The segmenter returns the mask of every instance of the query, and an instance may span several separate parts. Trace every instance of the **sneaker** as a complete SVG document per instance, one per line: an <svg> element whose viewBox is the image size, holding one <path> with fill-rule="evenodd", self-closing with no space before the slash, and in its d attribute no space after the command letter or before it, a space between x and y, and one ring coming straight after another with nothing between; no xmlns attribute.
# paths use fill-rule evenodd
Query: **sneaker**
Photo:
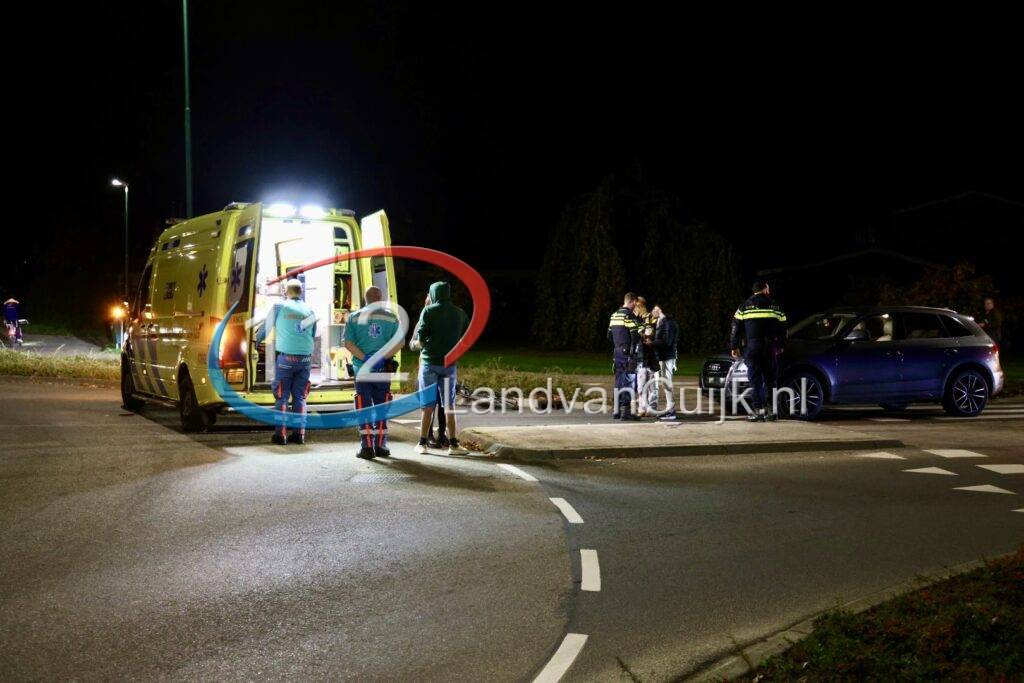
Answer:
<svg viewBox="0 0 1024 683"><path fill-rule="evenodd" d="M287 441L283 435L276 433L274 433L272 437L272 444L277 445L286 445Z"/></svg>
<svg viewBox="0 0 1024 683"><path fill-rule="evenodd" d="M364 446L359 451L356 457L361 459L370 460L375 457L374 449L372 447L368 447Z"/></svg>
<svg viewBox="0 0 1024 683"><path fill-rule="evenodd" d="M426 439L421 438L418 444L414 447L414 452L418 454L427 454L428 444Z"/></svg>
<svg viewBox="0 0 1024 683"><path fill-rule="evenodd" d="M748 422L765 422L765 415L759 412L757 413L750 414L746 417Z"/></svg>
<svg viewBox="0 0 1024 683"><path fill-rule="evenodd" d="M449 447L447 451L447 455L462 455L467 454L470 452L459 444L458 440L452 439L449 444Z"/></svg>
<svg viewBox="0 0 1024 683"><path fill-rule="evenodd" d="M441 435L438 442L440 448L448 448L451 443L447 436Z"/></svg>
<svg viewBox="0 0 1024 683"><path fill-rule="evenodd" d="M621 415L618 413L613 413L612 418L615 420L619 420L621 419Z"/></svg>
<svg viewBox="0 0 1024 683"><path fill-rule="evenodd" d="M641 417L638 415L630 414L626 414L619 418L623 421L641 421Z"/></svg>
<svg viewBox="0 0 1024 683"><path fill-rule="evenodd" d="M287 438L287 443L300 445L304 445L305 441L304 439L304 435L296 432L292 432Z"/></svg>
<svg viewBox="0 0 1024 683"><path fill-rule="evenodd" d="M765 414L764 418L766 422L773 422L779 419L778 413L770 412Z"/></svg>
<svg viewBox="0 0 1024 683"><path fill-rule="evenodd" d="M375 453L376 457L390 458L391 456L390 450L386 447L379 447L375 449Z"/></svg>
<svg viewBox="0 0 1024 683"><path fill-rule="evenodd" d="M664 422L677 421L678 419L677 415L673 412L667 414L660 417L659 420Z"/></svg>
<svg viewBox="0 0 1024 683"><path fill-rule="evenodd" d="M427 448L431 448L435 449L443 447L435 438L431 437L426 440L426 444Z"/></svg>

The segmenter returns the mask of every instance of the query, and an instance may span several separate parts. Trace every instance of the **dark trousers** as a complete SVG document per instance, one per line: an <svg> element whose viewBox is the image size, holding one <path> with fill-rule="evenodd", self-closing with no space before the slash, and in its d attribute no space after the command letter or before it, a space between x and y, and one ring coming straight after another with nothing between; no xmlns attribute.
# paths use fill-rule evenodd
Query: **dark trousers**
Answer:
<svg viewBox="0 0 1024 683"><path fill-rule="evenodd" d="M631 399L636 390L636 364L634 360L615 358L613 362L615 394L618 394L613 409L613 415L628 416L632 414L631 407Z"/></svg>
<svg viewBox="0 0 1024 683"><path fill-rule="evenodd" d="M751 406L756 410L763 409L771 403L773 391L777 386L778 378L778 368L776 355L771 344L764 342L748 342L744 356L744 360L748 371L748 380L752 391Z"/></svg>
<svg viewBox="0 0 1024 683"><path fill-rule="evenodd" d="M360 409L391 402L390 382L386 381L376 382L364 382L356 381L356 408ZM387 447L387 419L380 419L379 421L362 423L360 427L361 446L379 449Z"/></svg>
<svg viewBox="0 0 1024 683"><path fill-rule="evenodd" d="M299 428L291 431L304 435L305 427L304 417L306 412L306 401L310 388L311 357L284 354L278 353L275 360L275 374L272 387L275 398L276 409L283 413L288 411L289 398L291 398L291 412L303 415L302 422ZM284 437L286 431L285 420L281 420L276 431Z"/></svg>

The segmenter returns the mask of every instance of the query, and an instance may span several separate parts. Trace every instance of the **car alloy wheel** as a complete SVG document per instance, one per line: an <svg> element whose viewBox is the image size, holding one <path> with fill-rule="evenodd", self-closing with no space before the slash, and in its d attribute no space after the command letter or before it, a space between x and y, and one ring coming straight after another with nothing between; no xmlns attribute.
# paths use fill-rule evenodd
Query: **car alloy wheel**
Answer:
<svg viewBox="0 0 1024 683"><path fill-rule="evenodd" d="M985 380L975 371L969 370L961 373L953 380L948 391L946 405L947 411L955 415L964 416L974 416L980 413L987 404L988 394L988 386Z"/></svg>
<svg viewBox="0 0 1024 683"><path fill-rule="evenodd" d="M821 383L814 375L807 373L800 373L790 378L784 386L793 391L793 403L797 408L797 412L790 412L790 400L787 396L780 394L779 399L780 409L783 414L803 420L813 420L820 414L824 406L824 393ZM802 404L807 409L801 413L799 409ZM806 385L806 396L801 392Z"/></svg>

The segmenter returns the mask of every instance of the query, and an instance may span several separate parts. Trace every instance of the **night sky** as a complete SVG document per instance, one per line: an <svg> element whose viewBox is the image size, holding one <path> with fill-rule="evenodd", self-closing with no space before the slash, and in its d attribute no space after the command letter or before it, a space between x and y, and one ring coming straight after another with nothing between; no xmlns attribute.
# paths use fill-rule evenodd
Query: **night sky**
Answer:
<svg viewBox="0 0 1024 683"><path fill-rule="evenodd" d="M648 177L680 198L691 215L729 236L751 269L822 256L851 232L868 224L884 230L893 210L972 189L1022 201L1023 115L1019 92L1020 41L1009 34L1016 22L993 15L749 14L738 6L719 16L633 10L514 5L458 10L427 4L380 7L335 3L194 2L191 17L196 213L218 210L231 200L313 200L366 213L383 206L390 214L396 242L440 247L485 268L538 265L546 236L568 199L594 187L605 175L639 162ZM183 215L181 8L177 2L111 3L69 9L40 7L7 26L25 42L7 46L9 111L17 112L9 131L22 195L41 208L42 230L8 229L8 245L21 255L34 255L70 230L95 237L97 268L120 268L121 195L108 186L112 175L126 177L132 186L133 270L167 217Z"/></svg>

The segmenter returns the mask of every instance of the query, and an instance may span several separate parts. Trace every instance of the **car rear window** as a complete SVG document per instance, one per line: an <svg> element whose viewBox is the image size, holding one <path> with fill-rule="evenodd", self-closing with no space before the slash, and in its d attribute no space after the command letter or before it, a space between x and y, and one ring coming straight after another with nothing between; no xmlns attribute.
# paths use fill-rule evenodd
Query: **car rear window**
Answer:
<svg viewBox="0 0 1024 683"><path fill-rule="evenodd" d="M897 327L899 339L908 340L943 338L947 336L938 315L934 314L908 312L910 313L897 313L899 323Z"/></svg>
<svg viewBox="0 0 1024 683"><path fill-rule="evenodd" d="M949 316L943 316L942 320L950 337L960 337L973 336L974 334L965 324L956 318Z"/></svg>

